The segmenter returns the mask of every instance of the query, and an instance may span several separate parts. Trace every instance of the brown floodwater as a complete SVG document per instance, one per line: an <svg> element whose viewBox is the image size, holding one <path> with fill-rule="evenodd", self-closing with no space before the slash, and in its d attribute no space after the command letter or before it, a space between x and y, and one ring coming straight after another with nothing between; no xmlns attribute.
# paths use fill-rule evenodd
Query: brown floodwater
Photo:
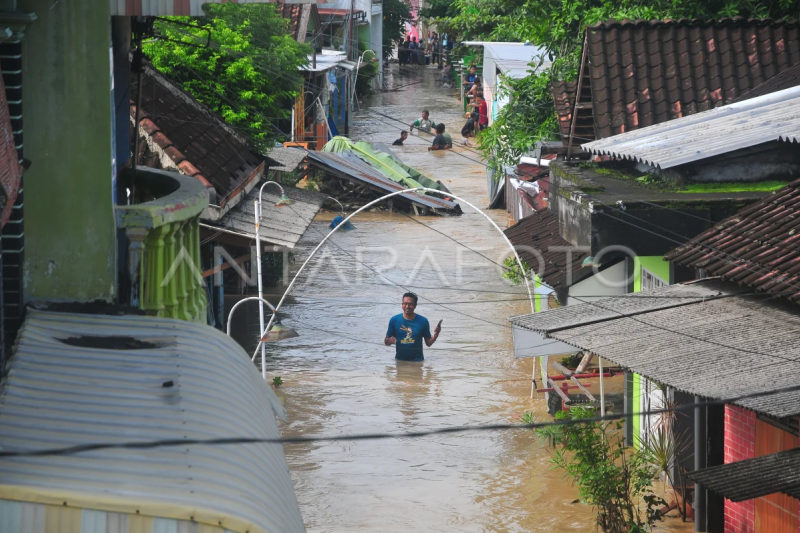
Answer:
<svg viewBox="0 0 800 533"><path fill-rule="evenodd" d="M543 400L530 400L531 360L514 360L508 317L531 312L525 289L502 280L497 264L509 253L505 242L482 215L463 205L465 213L458 217L409 217L401 214L367 213L354 219L356 231L338 232L312 262L293 291L294 303L284 306L283 323L298 330L302 336L268 346L268 376L280 376L285 384L277 391L289 411L281 430L285 436L333 436L380 432L395 433L519 421L524 412L532 412L537 420L549 420ZM473 432L417 438L312 443L284 446L306 528L311 532L379 531L537 531L558 532L594 530L592 508L576 501L577 492L550 463L551 451L528 430ZM362 103L351 138L390 143L425 107L435 121L445 122L457 141L463 120L454 89L441 88L435 68L398 71L394 65L392 82L403 90L378 94ZM408 164L441 181L455 194L483 208L488 204L485 169L474 149L458 146L452 151L428 153L431 138L413 136L394 152ZM412 289L420 298L417 311L433 324L443 319L443 329L437 344L425 350L425 363L395 363L394 348L382 345L389 317L400 312L401 294ZM295 270L327 231L330 214L321 214L298 246ZM507 226L506 210L494 210L487 213L502 229ZM607 381L610 390L619 392L619 377ZM374 113L379 112L404 121L399 123ZM243 341L251 352L255 343Z"/></svg>

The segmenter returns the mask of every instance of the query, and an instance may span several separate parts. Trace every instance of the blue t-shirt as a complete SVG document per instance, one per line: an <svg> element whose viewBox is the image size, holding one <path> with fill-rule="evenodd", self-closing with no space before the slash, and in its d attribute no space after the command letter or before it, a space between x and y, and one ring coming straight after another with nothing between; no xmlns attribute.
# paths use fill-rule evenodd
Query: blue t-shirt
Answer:
<svg viewBox="0 0 800 533"><path fill-rule="evenodd" d="M431 334L428 320L424 317L417 314L414 319L410 320L405 319L402 313L391 318L387 330L386 337L394 337L397 339L396 348L396 359L407 361L423 361L423 338L431 338Z"/></svg>

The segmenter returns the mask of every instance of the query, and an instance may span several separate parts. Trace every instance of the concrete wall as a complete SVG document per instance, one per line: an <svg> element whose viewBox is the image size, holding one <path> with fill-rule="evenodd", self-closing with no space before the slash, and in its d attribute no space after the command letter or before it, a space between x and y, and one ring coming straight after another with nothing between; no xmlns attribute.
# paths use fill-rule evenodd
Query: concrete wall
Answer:
<svg viewBox="0 0 800 533"><path fill-rule="evenodd" d="M82 301L114 298L116 288L115 265L115 225L112 194L112 111L109 3L104 1L76 0L56 2L49 0L20 0L19 9L26 12L35 12L38 18L27 30L23 45L23 98L25 102L25 156L33 162L25 177L25 235L24 300Z"/></svg>
<svg viewBox="0 0 800 533"><path fill-rule="evenodd" d="M755 413L732 405L725 405L725 427L724 446L725 464L755 457L755 433L756 417ZM725 499L725 532L750 533L755 532L755 499L737 503Z"/></svg>
<svg viewBox="0 0 800 533"><path fill-rule="evenodd" d="M559 162L550 164L550 179L549 202L550 209L559 217L559 232L561 237L575 246L590 246L592 242L592 221L591 208L586 201L588 197L574 191L574 185L568 178L572 168L567 169L565 164Z"/></svg>

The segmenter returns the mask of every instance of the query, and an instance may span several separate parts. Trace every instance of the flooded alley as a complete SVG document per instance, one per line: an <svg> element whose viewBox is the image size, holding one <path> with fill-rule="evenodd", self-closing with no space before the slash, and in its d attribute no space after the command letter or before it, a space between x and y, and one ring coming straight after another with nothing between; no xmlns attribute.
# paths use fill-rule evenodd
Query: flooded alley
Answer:
<svg viewBox="0 0 800 533"><path fill-rule="evenodd" d="M278 391L289 412L282 431L285 436L325 436L385 432L392 433L518 421L527 410L538 420L549 420L543 401L529 399L531 360L514 360L508 316L531 312L525 286L513 286L502 279L498 265L510 252L501 236L483 216L462 203L464 215L456 217L412 217L401 214L367 213L354 219L355 231L337 233L311 263L293 292L295 303L284 307L284 323L300 332L300 337L269 346L268 375L281 377L284 384ZM592 508L576 501L576 491L550 463L551 452L528 431L487 431L414 438L288 445L285 450L306 527L313 532L374 531L587 531L593 528ZM425 108L459 140L462 117L455 89L442 88L437 69L405 69L401 73L393 66L393 83L405 89L378 94L363 103L351 138L390 144ZM394 152L407 163L443 183L455 194L483 208L488 204L485 169L475 149L457 144L453 151L429 153L430 137L414 135ZM401 295L409 289L419 295L417 313L427 317L433 326L443 319L441 338L425 354L424 364L394 362L394 348L382 344L390 316L400 313ZM328 230L330 215L318 217L301 242L294 267L298 267ZM506 210L487 211L500 228L507 227Z"/></svg>

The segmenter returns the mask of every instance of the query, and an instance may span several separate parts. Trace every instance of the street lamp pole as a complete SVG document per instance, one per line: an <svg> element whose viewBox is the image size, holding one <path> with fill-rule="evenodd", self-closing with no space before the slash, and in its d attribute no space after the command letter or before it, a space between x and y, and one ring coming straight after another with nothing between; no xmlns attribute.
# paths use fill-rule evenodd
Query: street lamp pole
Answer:
<svg viewBox="0 0 800 533"><path fill-rule="evenodd" d="M385 195L368 203L357 210L347 217L329 233L322 240L314 249L301 266L287 288L275 309L271 318L265 329L262 329L261 337L264 336L271 326L276 316L276 312L281 308L287 296L290 292L306 266L319 250L332 235L346 224L352 217L374 205L387 199L398 195L413 192L428 191L438 193L442 192L435 189L424 187L418 187L398 191ZM535 313L535 308L533 296L527 276L524 275L525 270L522 262L515 248L497 224L484 212L479 208L468 201L451 194L447 194L451 197L469 206L485 217L498 232L512 251L523 276L528 294L531 307L531 313ZM259 347L263 347L263 343L261 340L251 359L254 360L258 352Z"/></svg>
<svg viewBox="0 0 800 533"><path fill-rule="evenodd" d="M258 200L254 202L255 230L257 269L257 275L259 307L259 326L263 336L266 332L264 324L264 308L263 287L261 253L261 243L259 235L262 212L262 195L265 185L272 184L279 188L281 193L281 201L286 197L285 192L282 186L276 182L272 181L267 181L260 187ZM266 381L265 347L264 343L260 341L262 368L262 376ZM267 303L273 310L273 316L270 321L270 326L274 318L275 309L268 301Z"/></svg>

